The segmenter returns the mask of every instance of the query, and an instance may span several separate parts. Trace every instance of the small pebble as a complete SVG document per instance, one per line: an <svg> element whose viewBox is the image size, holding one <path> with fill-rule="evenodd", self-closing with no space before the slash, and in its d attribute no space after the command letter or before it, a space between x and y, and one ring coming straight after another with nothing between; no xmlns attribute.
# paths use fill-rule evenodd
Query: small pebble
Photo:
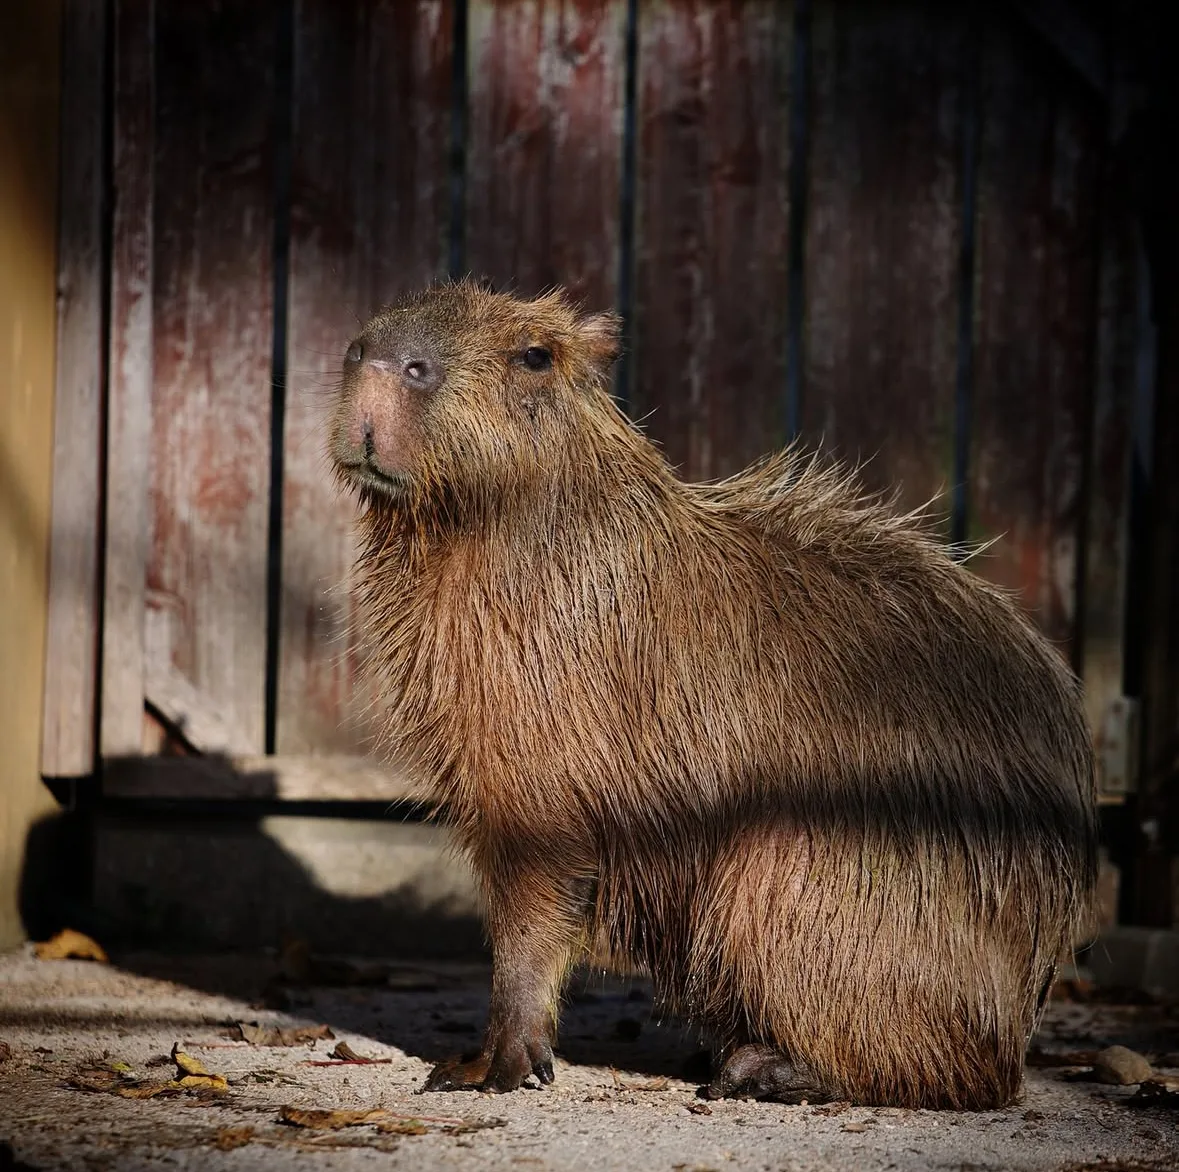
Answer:
<svg viewBox="0 0 1179 1172"><path fill-rule="evenodd" d="M1140 1083L1151 1077L1153 1073L1151 1065L1142 1055L1123 1046L1111 1046L1098 1053L1094 1065L1094 1074L1097 1080L1103 1083L1115 1085L1131 1085Z"/></svg>

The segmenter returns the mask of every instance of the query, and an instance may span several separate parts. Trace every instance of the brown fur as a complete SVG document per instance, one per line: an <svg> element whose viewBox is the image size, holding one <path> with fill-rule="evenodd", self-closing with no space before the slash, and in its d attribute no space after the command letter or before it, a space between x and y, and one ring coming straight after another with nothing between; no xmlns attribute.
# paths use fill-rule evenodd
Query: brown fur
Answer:
<svg viewBox="0 0 1179 1172"><path fill-rule="evenodd" d="M338 470L364 503L360 591L398 742L446 810L484 885L495 963L491 1019L480 1059L437 1069L428 1086L512 1089L531 1073L549 1079L557 1003L570 966L588 954L648 968L667 1007L711 1032L727 1065L714 1093L822 1093L866 1103L968 1108L999 1107L1018 1094L1024 1050L1056 964L1081 926L1095 878L1092 758L1074 677L1008 598L953 561L916 521L863 496L849 477L788 451L717 485L685 485L606 394L617 324L611 316L580 317L558 292L526 302L463 282L430 289L375 317L359 338L364 355L347 363L331 443ZM425 392L408 385L401 369L422 353L438 381ZM522 357L529 345L550 349L552 369L533 372Z"/></svg>

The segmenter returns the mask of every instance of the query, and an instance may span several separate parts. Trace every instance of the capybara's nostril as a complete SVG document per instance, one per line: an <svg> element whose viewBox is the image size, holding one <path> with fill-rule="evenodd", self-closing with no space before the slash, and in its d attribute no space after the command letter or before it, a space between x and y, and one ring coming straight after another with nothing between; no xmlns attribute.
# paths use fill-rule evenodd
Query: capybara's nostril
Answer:
<svg viewBox="0 0 1179 1172"><path fill-rule="evenodd" d="M405 382L414 389L425 390L435 389L441 381L441 370L437 363L424 358L411 358L403 363L402 372Z"/></svg>
<svg viewBox="0 0 1179 1172"><path fill-rule="evenodd" d="M354 340L347 349L345 357L346 361L350 363L357 363L361 361L364 353L364 348L362 343L358 340Z"/></svg>

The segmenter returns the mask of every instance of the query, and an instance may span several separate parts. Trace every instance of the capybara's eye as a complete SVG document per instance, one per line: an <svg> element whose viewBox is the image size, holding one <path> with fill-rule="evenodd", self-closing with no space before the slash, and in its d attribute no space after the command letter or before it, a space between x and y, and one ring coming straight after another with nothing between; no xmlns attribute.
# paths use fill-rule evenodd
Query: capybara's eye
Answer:
<svg viewBox="0 0 1179 1172"><path fill-rule="evenodd" d="M552 363L552 356L550 351L542 347L530 347L523 352L522 358L524 363L530 370L539 371L550 369Z"/></svg>
<svg viewBox="0 0 1179 1172"><path fill-rule="evenodd" d="M354 340L348 348L346 355L346 361L353 363L361 361L364 352L362 343L358 340Z"/></svg>

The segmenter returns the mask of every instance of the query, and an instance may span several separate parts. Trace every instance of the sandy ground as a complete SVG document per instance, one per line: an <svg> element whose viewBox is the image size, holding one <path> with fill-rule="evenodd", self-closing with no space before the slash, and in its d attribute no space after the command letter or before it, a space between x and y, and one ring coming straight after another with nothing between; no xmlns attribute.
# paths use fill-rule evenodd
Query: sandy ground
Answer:
<svg viewBox="0 0 1179 1172"><path fill-rule="evenodd" d="M479 966L355 966L333 974L299 969L307 984L266 988L278 965L274 958L120 956L118 967L77 961L39 961L28 951L0 958L0 1169L233 1170L365 1169L662 1170L666 1172L925 1169L981 1170L1179 1169L1179 1110L1130 1104L1134 1090L1079 1080L1076 1067L1043 1064L1029 1071L1023 1101L1010 1109L972 1114L746 1102L704 1103L690 1071L696 1043L679 1030L653 1024L647 987L589 980L567 1007L556 1085L503 1096L416 1093L433 1060L474 1046L485 1010L487 971ZM1162 1063L1179 1061L1179 1015L1174 1007L1054 1001L1037 1045L1048 1055L1069 1055L1114 1043L1130 1044ZM224 1036L239 1022L290 1027L327 1024L335 1037L293 1046L256 1045ZM178 1074L170 1055L175 1044L229 1082L227 1090L187 1089L138 1099ZM282 1121L282 1109L383 1110L364 1125L320 1131ZM341 1040L377 1065L321 1065ZM325 988L323 980L354 982Z"/></svg>

